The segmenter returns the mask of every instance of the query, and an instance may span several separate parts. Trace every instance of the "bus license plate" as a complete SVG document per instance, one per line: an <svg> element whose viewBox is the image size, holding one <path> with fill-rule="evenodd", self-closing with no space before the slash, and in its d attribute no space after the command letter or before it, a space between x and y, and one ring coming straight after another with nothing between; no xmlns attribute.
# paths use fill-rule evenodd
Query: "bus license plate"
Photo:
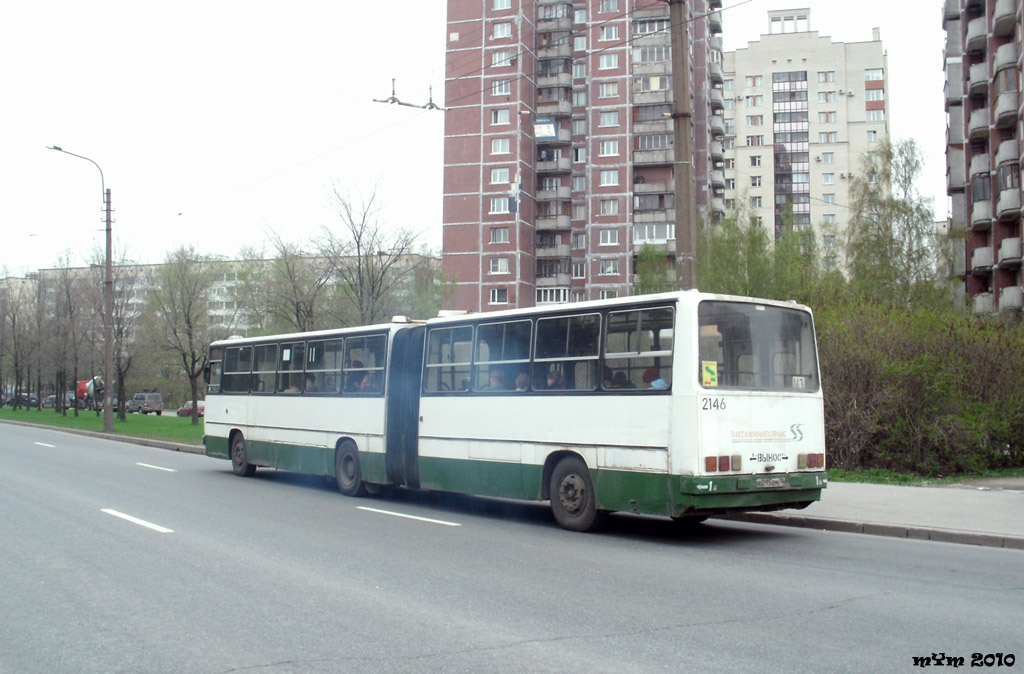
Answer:
<svg viewBox="0 0 1024 674"><path fill-rule="evenodd" d="M756 478L755 483L756 488L771 488L788 487L788 477L772 477L770 478Z"/></svg>

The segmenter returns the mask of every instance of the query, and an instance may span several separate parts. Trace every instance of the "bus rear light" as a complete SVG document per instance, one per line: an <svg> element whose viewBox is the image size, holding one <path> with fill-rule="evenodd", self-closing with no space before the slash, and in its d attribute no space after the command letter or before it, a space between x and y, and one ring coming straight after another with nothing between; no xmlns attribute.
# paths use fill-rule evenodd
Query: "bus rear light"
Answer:
<svg viewBox="0 0 1024 674"><path fill-rule="evenodd" d="M798 455L798 469L815 468L824 468L825 461L825 457L824 453L816 453L814 454L802 454Z"/></svg>
<svg viewBox="0 0 1024 674"><path fill-rule="evenodd" d="M705 458L705 472L716 472L718 467L718 457L710 456Z"/></svg>
<svg viewBox="0 0 1024 674"><path fill-rule="evenodd" d="M739 471L741 468L742 460L741 455L725 455L721 456L711 456L705 457L705 472L716 472Z"/></svg>
<svg viewBox="0 0 1024 674"><path fill-rule="evenodd" d="M720 456L718 459L718 469L721 471L730 471L730 456Z"/></svg>
<svg viewBox="0 0 1024 674"><path fill-rule="evenodd" d="M731 460L731 468L733 471L737 471L741 470L741 466L742 462L740 455L732 455Z"/></svg>

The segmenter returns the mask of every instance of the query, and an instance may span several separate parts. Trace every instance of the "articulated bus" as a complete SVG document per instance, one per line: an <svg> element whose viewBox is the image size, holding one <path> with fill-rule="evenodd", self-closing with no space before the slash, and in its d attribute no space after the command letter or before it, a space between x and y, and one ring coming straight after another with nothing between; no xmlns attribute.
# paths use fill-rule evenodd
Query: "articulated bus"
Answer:
<svg viewBox="0 0 1024 674"><path fill-rule="evenodd" d="M341 493L354 496L386 486L550 502L556 521L566 528L584 532L598 527L607 513L617 511L666 516L684 523L698 523L712 514L802 508L819 499L826 484L823 406L812 315L809 308L793 303L685 291L488 313L444 316L422 322L398 319L383 325L295 334L223 340L211 344L204 441L209 456L231 460L235 473L250 476L260 466L335 477Z"/></svg>

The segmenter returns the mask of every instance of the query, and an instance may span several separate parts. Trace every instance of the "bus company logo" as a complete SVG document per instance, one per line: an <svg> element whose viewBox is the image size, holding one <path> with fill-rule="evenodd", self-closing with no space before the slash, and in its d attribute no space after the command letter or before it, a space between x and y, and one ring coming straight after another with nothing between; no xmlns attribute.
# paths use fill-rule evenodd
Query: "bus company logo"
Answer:
<svg viewBox="0 0 1024 674"><path fill-rule="evenodd" d="M802 442L805 436L802 430L802 423L798 423L790 426L788 430L782 429L747 430L735 430L730 432L730 440L734 443L771 443Z"/></svg>

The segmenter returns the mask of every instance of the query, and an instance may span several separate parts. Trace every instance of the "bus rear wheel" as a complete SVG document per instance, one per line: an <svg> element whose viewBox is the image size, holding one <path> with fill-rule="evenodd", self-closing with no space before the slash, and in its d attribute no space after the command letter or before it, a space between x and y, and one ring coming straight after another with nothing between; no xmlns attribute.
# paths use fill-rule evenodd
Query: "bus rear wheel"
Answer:
<svg viewBox="0 0 1024 674"><path fill-rule="evenodd" d="M248 462L247 457L247 452L244 438L241 433L237 433L233 438L231 444L231 458L233 470L236 475L247 477L255 475L256 465Z"/></svg>
<svg viewBox="0 0 1024 674"><path fill-rule="evenodd" d="M336 479L339 491L346 496L362 496L366 494L366 488L361 477L361 469L357 447L350 441L345 441L339 446L336 455Z"/></svg>
<svg viewBox="0 0 1024 674"><path fill-rule="evenodd" d="M551 476L550 489L551 507L556 520L562 527L575 531L584 532L596 530L604 523L605 513L598 511L596 505L596 497L590 473L585 463L577 456L563 458L556 466Z"/></svg>

